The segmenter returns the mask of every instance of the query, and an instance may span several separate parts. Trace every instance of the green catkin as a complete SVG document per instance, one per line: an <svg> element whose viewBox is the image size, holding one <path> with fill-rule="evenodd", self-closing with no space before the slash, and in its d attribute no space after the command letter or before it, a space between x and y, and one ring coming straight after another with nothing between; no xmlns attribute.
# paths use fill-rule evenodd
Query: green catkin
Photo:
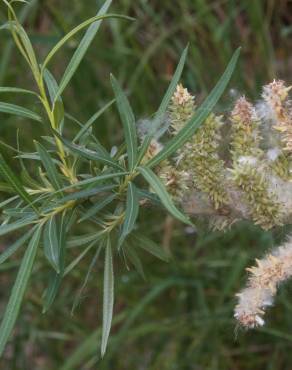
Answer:
<svg viewBox="0 0 292 370"><path fill-rule="evenodd" d="M281 140L279 143L281 148L281 152L276 160L271 163L271 169L281 178L286 181L291 178L290 167L292 156L292 118L291 103L288 99L288 93L292 86L286 87L283 81L280 80L274 81L263 87L262 98L263 98L264 106L268 107L267 111L269 112L268 117L273 123L273 129L280 134Z"/></svg>
<svg viewBox="0 0 292 370"><path fill-rule="evenodd" d="M233 162L236 162L240 157L244 156L248 156L259 157L262 153L261 149L259 148L259 144L261 139L259 133L259 122L256 116L255 111L252 105L248 102L244 96L238 99L231 114L231 124L232 122L231 131L231 153Z"/></svg>
<svg viewBox="0 0 292 370"><path fill-rule="evenodd" d="M224 189L223 181L224 177L224 162L219 158L218 153L219 143L221 138L220 133L220 128L222 124L221 117L217 117L213 114L211 114L190 140L178 153L177 166L178 171L182 171L189 174L193 187L207 194L216 209L220 208L227 203L227 195ZM173 98L169 109L170 113L170 127L175 135L181 129L194 113L195 109L194 97L190 93L179 84Z"/></svg>
<svg viewBox="0 0 292 370"><path fill-rule="evenodd" d="M268 230L277 225L281 225L281 206L275 198L275 196L268 191L268 183L264 176L255 165L247 162L238 164L235 169L231 170L233 176L233 180L237 187L243 191L243 196L250 209L251 217L255 224L260 225L263 229Z"/></svg>

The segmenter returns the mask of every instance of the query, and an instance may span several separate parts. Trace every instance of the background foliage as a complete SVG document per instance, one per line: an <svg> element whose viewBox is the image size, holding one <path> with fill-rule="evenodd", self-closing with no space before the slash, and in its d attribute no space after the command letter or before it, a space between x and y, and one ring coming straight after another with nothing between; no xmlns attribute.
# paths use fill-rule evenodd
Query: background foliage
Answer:
<svg viewBox="0 0 292 370"><path fill-rule="evenodd" d="M4 369L131 369L289 369L292 358L291 284L281 288L277 306L272 310L266 328L247 333L235 330L233 317L234 295L245 278L244 267L257 256L283 239L287 229L266 233L246 224L241 224L225 234L209 233L202 224L195 233L159 211L149 208L142 211L140 222L145 233L173 254L170 263L165 263L143 254L145 282L135 270L117 265L115 319L107 356L100 362L98 348L100 336L102 283L100 265L96 265L80 305L75 311L74 316L70 316L74 295L86 275L92 256L88 256L64 283L54 308L44 315L39 315L42 309L40 299L46 279L46 270L39 263L35 268L30 289L14 337L1 364ZM233 0L219 1L193 0L171 1L120 0L114 2L110 11L135 17L136 21L131 23L107 19L64 96L65 104L81 122L86 122L89 117L113 97L109 76L112 72L130 94L131 103L138 117L147 118L158 106L184 46L190 41L190 51L182 80L201 100L216 82L237 46L242 45L242 54L231 84L232 90L227 91L217 110L226 110L241 90L255 97L260 86L274 77L283 78L291 83L291 5L286 1L256 1L242 2ZM70 0L32 0L30 5L21 9L21 17L38 52L43 55L67 32L77 24L93 15L102 2ZM1 56L0 63L0 85L31 87L32 81L8 34L3 31L0 35ZM20 127L21 147L26 148L31 141L31 136L38 138L37 126L32 123L22 122L1 114L0 136L3 141L16 143L16 130ZM95 129L108 148L122 142L123 138L116 109L112 108L101 117ZM1 265L1 311L7 299L19 262L18 256ZM73 39L57 57L53 74L60 76L79 40ZM19 96L12 101L25 106L25 98ZM7 17L2 6L0 17L2 24Z"/></svg>

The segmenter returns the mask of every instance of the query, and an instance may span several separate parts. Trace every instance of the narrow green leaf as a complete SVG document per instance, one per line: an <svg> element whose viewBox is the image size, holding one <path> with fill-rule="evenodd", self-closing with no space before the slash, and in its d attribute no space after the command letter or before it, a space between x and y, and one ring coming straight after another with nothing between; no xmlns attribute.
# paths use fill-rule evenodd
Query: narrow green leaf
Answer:
<svg viewBox="0 0 292 370"><path fill-rule="evenodd" d="M77 134L73 140L73 142L77 142L76 141L81 139L82 137L89 129L98 118L117 100L113 99L111 101L104 106L98 111L88 120Z"/></svg>
<svg viewBox="0 0 292 370"><path fill-rule="evenodd" d="M0 112L18 116L31 119L35 121L41 122L42 120L42 118L37 114L27 109L17 105L3 102L0 102Z"/></svg>
<svg viewBox="0 0 292 370"><path fill-rule="evenodd" d="M133 18L116 14L110 14L106 15L103 15L95 16L83 22L76 27L65 35L53 48L49 53L45 59L42 66L42 70L43 72L45 68L52 58L63 45L71 38L80 31L93 23L97 21L100 21L107 18L116 18L120 19L133 20Z"/></svg>
<svg viewBox="0 0 292 370"><path fill-rule="evenodd" d="M81 246L89 243L100 238L100 232L94 232L96 233L91 233L79 236L76 236L71 238L67 241L67 245L69 248Z"/></svg>
<svg viewBox="0 0 292 370"><path fill-rule="evenodd" d="M101 352L101 356L103 357L106 351L107 344L111 327L112 318L113 314L114 298L114 281L113 264L111 244L110 237L108 236L106 247L105 256L104 274L103 295L103 322L102 329Z"/></svg>
<svg viewBox="0 0 292 370"><path fill-rule="evenodd" d="M55 272L57 271L52 271L50 277L48 286L44 295L43 302L43 313L47 312L52 305L55 299L61 284L62 280L65 275L64 271L65 269L65 258L66 236L67 220L66 213L62 213L64 214L58 216L58 221L59 225L58 230L58 242L60 246L59 258L60 264L60 273Z"/></svg>
<svg viewBox="0 0 292 370"><path fill-rule="evenodd" d="M132 171L137 163L137 155L138 151L137 146L137 137L135 119L134 115L127 98L120 86L118 82L112 74L111 76L111 81L117 104L123 127L127 149L128 159L129 165L129 169Z"/></svg>
<svg viewBox="0 0 292 370"><path fill-rule="evenodd" d="M112 194L98 201L84 213L82 217L78 220L79 223L84 221L95 215L101 210L109 204L115 199L117 195L116 194Z"/></svg>
<svg viewBox="0 0 292 370"><path fill-rule="evenodd" d="M59 190L63 187L62 180L51 157L46 149L39 143L35 141L35 144L40 157L40 159L43 165L46 170L46 173L49 179L55 190Z"/></svg>
<svg viewBox="0 0 292 370"><path fill-rule="evenodd" d="M58 232L57 227L56 218L57 217L53 216L48 219L48 220L45 225L43 236L44 252L45 255L47 259L52 266L56 271L59 275L60 271L60 241L58 237Z"/></svg>
<svg viewBox="0 0 292 370"><path fill-rule="evenodd" d="M160 199L163 204L168 211L176 218L184 223L191 225L193 225L192 224L188 217L183 214L182 212L177 209L172 200L165 187L159 178L155 175L153 171L148 168L144 167L138 167L139 172L140 172Z"/></svg>
<svg viewBox="0 0 292 370"><path fill-rule="evenodd" d="M139 200L136 186L131 182L129 182L127 192L126 210L124 223L123 224L122 232L120 237L118 247L120 247L127 236L128 235L130 234L133 229L135 225L136 220L138 216L139 208Z"/></svg>
<svg viewBox="0 0 292 370"><path fill-rule="evenodd" d="M18 195L28 204L35 210L38 215L39 213L37 209L33 203L31 196L28 194L22 185L17 176L14 175L14 174L8 165L5 161L2 155L0 153L0 176L4 178L13 188Z"/></svg>
<svg viewBox="0 0 292 370"><path fill-rule="evenodd" d="M164 249L160 247L154 242L150 239L140 234L135 234L131 237L136 246L143 249L147 252L160 259L166 262L170 261L169 260L169 255Z"/></svg>
<svg viewBox="0 0 292 370"><path fill-rule="evenodd" d="M5 348L7 342L15 324L28 282L30 276L32 271L33 265L37 251L41 234L41 227L40 225L35 228L35 232L27 248L21 263L7 306L3 316L2 322L0 328L0 357L1 357Z"/></svg>
<svg viewBox="0 0 292 370"><path fill-rule="evenodd" d="M75 310L81 299L82 294L86 286L94 267L95 266L98 259L103 246L103 243L101 242L96 251L88 267L86 275L84 280L78 292L75 297L72 308L71 313L73 314Z"/></svg>
<svg viewBox="0 0 292 370"><path fill-rule="evenodd" d="M115 188L118 185L101 185L93 188L86 189L67 195L61 199L60 198L60 202L64 203L72 200L76 200L84 198L86 198L97 195L98 193L103 192L109 191Z"/></svg>
<svg viewBox="0 0 292 370"><path fill-rule="evenodd" d="M12 87L0 87L0 93L18 93L23 94L34 95L38 96L36 92L20 88Z"/></svg>
<svg viewBox="0 0 292 370"><path fill-rule="evenodd" d="M59 190L63 191L67 191L74 188L79 187L83 187L84 185L95 184L102 182L109 179L116 178L127 175L129 173L127 172L118 172L114 173L109 173L103 174L80 181L74 184L70 185L67 186Z"/></svg>
<svg viewBox="0 0 292 370"><path fill-rule="evenodd" d="M183 145L186 142L192 137L200 125L202 124L212 111L214 107L222 95L232 75L236 65L240 52L240 48L238 48L233 55L225 71L212 91L201 106L198 108L193 116L188 122L180 131L179 133L170 140L158 154L147 163L147 167L152 167L157 165L163 160L167 158Z"/></svg>
<svg viewBox="0 0 292 370"><path fill-rule="evenodd" d="M4 263L7 259L15 253L21 246L25 244L25 243L29 238L32 235L33 229L31 229L20 238L11 245L1 253L0 258L0 264Z"/></svg>
<svg viewBox="0 0 292 370"><path fill-rule="evenodd" d="M155 115L154 121L150 131L144 139L141 147L139 152L138 163L142 160L150 144L151 140L156 133L164 117L168 107L171 99L175 91L176 87L180 80L181 76L185 63L188 51L188 45L184 50L182 54L179 62L176 69L169 86L157 111Z"/></svg>
<svg viewBox="0 0 292 370"><path fill-rule="evenodd" d="M65 276L71 272L83 258L94 246L98 239L97 239L83 250L71 263L67 266L64 272L64 276Z"/></svg>
<svg viewBox="0 0 292 370"><path fill-rule="evenodd" d="M143 265L140 258L132 245L127 245L125 249L125 252L130 261L137 271L141 276L145 281L146 279L146 277L144 272Z"/></svg>
<svg viewBox="0 0 292 370"><path fill-rule="evenodd" d="M102 19L91 24L78 46L76 50L73 55L73 56L66 69L61 80L58 91L56 95L56 99L61 95L75 73L81 62L88 49L100 27ZM97 17L105 15L109 8L111 4L112 0L107 0L97 14Z"/></svg>
<svg viewBox="0 0 292 370"><path fill-rule="evenodd" d="M50 97L51 103L52 103L54 118L56 123L56 127L58 127L58 128L63 124L64 120L64 106L61 97L57 97L58 85L54 77L49 71L47 68L44 72L44 79L46 83Z"/></svg>
<svg viewBox="0 0 292 370"><path fill-rule="evenodd" d="M79 155L84 158L102 163L109 166L110 167L118 169L124 171L125 169L121 166L113 159L111 158L109 154L105 155L105 153L97 152L84 148L70 142L61 136L58 132L54 130L54 134L59 138L70 151Z"/></svg>

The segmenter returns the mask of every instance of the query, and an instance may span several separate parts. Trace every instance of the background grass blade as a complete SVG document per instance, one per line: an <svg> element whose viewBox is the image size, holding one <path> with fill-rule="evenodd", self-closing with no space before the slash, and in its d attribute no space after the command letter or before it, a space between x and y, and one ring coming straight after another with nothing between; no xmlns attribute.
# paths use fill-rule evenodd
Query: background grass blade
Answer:
<svg viewBox="0 0 292 370"><path fill-rule="evenodd" d="M64 73L62 78L60 82L58 91L57 91L55 99L57 99L61 95L75 73L82 60L100 27L101 23L102 23L102 19L91 24L78 46ZM107 0L97 14L99 16L105 15L109 8L113 0Z"/></svg>
<svg viewBox="0 0 292 370"><path fill-rule="evenodd" d="M104 275L103 298L103 322L102 329L101 352L101 357L105 354L112 321L114 300L114 282L113 263L111 245L110 237L108 237L106 246L105 255Z"/></svg>
<svg viewBox="0 0 292 370"><path fill-rule="evenodd" d="M17 105L9 103L1 102L0 103L0 112L18 116L23 118L27 118L38 122L42 122L42 118L37 114L27 109Z"/></svg>
<svg viewBox="0 0 292 370"><path fill-rule="evenodd" d="M118 109L123 126L123 130L124 132L127 150L128 158L129 169L132 170L137 163L137 151L138 153L137 144L137 137L135 119L134 115L127 98L120 86L118 82L112 74L111 79L112 86L114 91Z"/></svg>
<svg viewBox="0 0 292 370"><path fill-rule="evenodd" d="M140 172L160 199L163 204L168 211L176 218L182 222L187 224L192 225L192 224L188 217L183 214L182 212L177 209L172 200L165 187L159 178L155 175L153 171L148 168L142 167L138 167L139 172Z"/></svg>
<svg viewBox="0 0 292 370"><path fill-rule="evenodd" d="M176 136L171 139L159 153L147 163L147 167L152 167L157 165L163 160L167 158L172 154L193 136L198 127L201 125L208 116L216 104L223 93L232 75L236 65L240 52L240 48L238 48L233 55L225 71L212 91L201 106L196 110L196 112L186 125L184 126Z"/></svg>
<svg viewBox="0 0 292 370"><path fill-rule="evenodd" d="M0 174L13 188L17 194L39 214L38 210L33 203L32 200L31 196L27 193L19 179L16 177L10 168L5 161L2 155L0 153Z"/></svg>
<svg viewBox="0 0 292 370"><path fill-rule="evenodd" d="M5 311L3 317L2 322L0 328L0 357L2 356L5 346L12 331L17 318L26 288L33 266L34 261L37 251L41 234L41 226L37 226L34 234L27 248L24 256L19 270Z"/></svg>

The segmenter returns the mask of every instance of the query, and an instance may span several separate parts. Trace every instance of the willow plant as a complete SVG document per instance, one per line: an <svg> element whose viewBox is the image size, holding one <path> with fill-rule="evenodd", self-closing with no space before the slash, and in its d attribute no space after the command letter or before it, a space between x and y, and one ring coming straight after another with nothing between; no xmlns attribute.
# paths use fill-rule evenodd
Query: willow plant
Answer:
<svg viewBox="0 0 292 370"><path fill-rule="evenodd" d="M0 326L0 354L2 354L15 324L36 258L45 258L51 267L51 276L43 296L43 312L49 310L54 302L63 279L74 269L89 250L95 249L96 256L104 254L103 316L101 354L104 355L110 331L114 301L114 282L113 257L126 255L138 269L141 263L137 248L142 248L162 260L167 260L167 256L163 250L138 232L136 226L140 208L145 204L145 198L149 202L154 201L183 223L192 224L190 220L174 203L163 182L153 170L183 146L207 118L224 91L231 77L239 55L239 49L235 52L227 68L209 96L195 112L190 114L184 126L166 144L161 150L153 155L147 155L160 128L181 75L187 55L187 47L183 52L171 82L154 117L150 130L139 140L136 119L126 96L115 77L110 76L115 102L119 113L124 135L124 143L113 153L105 148L97 137L92 133L91 126L95 121L112 103L107 104L85 124L80 124L78 133L72 138L65 137L65 130L71 114L66 111L62 96L94 38L103 20L110 18L132 21L129 17L107 13L112 1L107 0L96 15L80 24L63 37L40 63L28 35L18 19L13 6L17 1L2 0L8 10L8 20L2 27L10 32L16 45L32 74L35 84L35 91L14 87L1 87L0 92L30 95L32 108L39 101L42 107L42 112L5 102L0 103L0 112L43 123L44 132L50 132L49 136L43 136L41 142L31 141L31 152L24 152L3 142L1 146L17 154L16 158L0 156L0 186L2 195L0 236L16 232L19 238L0 255L0 263L4 262L22 247L25 252ZM56 54L74 35L87 29L58 83L50 70ZM96 231L82 235L74 235L75 224L90 225ZM71 249L85 246L76 259L72 257ZM16 159L21 170L20 177L10 166ZM26 169L25 160L29 160L31 168L35 169L33 174Z"/></svg>

